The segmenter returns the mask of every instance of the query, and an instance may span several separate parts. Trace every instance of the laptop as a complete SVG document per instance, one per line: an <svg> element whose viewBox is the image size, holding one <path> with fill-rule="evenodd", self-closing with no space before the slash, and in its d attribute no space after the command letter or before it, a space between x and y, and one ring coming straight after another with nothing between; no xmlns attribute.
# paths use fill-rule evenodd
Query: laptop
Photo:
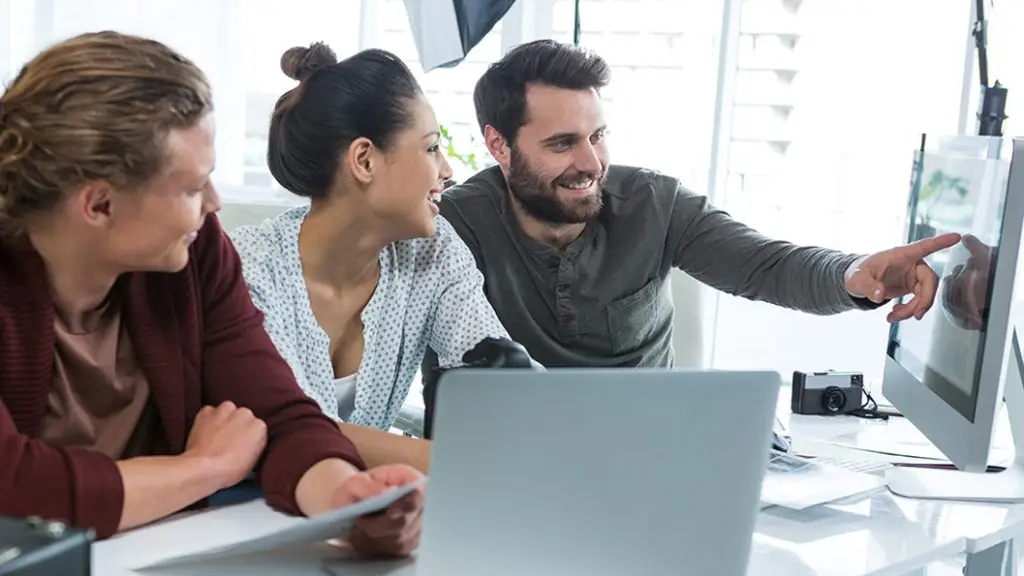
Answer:
<svg viewBox="0 0 1024 576"><path fill-rule="evenodd" d="M637 369L554 369L544 372L521 370L461 370L448 372L439 380L430 477L415 575L420 576L586 575L593 576L630 574L742 576L747 570L781 380L775 372L700 371Z"/></svg>

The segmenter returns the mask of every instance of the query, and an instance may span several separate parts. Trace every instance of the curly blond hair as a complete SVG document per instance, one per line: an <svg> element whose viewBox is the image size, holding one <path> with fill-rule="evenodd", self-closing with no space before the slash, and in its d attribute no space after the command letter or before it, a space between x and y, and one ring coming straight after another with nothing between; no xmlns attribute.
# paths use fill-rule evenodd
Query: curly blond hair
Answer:
<svg viewBox="0 0 1024 576"><path fill-rule="evenodd" d="M164 142L169 130L191 127L214 108L208 79L195 64L163 44L146 38L107 31L80 35L51 46L27 63L0 98L0 226L17 229L27 215L51 211L69 194L91 181L105 181L118 190L132 191L159 174L166 161Z"/></svg>

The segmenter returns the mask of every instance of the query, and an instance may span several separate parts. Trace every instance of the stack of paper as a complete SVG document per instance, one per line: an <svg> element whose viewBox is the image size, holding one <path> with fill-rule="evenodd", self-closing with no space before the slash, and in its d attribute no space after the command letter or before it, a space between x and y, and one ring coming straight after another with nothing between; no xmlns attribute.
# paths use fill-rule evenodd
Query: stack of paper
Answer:
<svg viewBox="0 0 1024 576"><path fill-rule="evenodd" d="M798 510L872 492L885 486L885 479L877 475L847 470L801 458L783 452L773 452L762 487L761 498L762 508L775 505Z"/></svg>
<svg viewBox="0 0 1024 576"><path fill-rule="evenodd" d="M920 432L905 421L898 421L897 425L891 424L885 427L870 428L839 436L831 440L831 444L860 451L884 455L893 464L949 464L949 459ZM994 435L995 440L989 454L989 466L1005 466L1012 463L1015 453L1011 437L1007 433Z"/></svg>

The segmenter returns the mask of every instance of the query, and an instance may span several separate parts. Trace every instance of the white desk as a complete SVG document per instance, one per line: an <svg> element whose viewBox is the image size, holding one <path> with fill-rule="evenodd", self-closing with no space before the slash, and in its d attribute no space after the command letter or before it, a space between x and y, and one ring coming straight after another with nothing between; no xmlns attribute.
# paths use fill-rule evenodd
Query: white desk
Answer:
<svg viewBox="0 0 1024 576"><path fill-rule="evenodd" d="M956 574L951 562L965 554L969 576L1014 576L1016 571L1001 568L1007 559L1015 559L1013 539L1024 535L1024 505L1014 506L911 500L880 492L848 504L823 506L800 512L771 507L761 513L756 527L749 576L867 576ZM245 534L254 526L283 521L283 517L256 501L226 509L201 512L192 518L177 518L94 545L94 572L106 576L137 574L127 568L141 564L141 559L188 547L191 542L206 542L234 534ZM327 574L326 564L338 573L360 576L413 576L416 564L411 560L361 560L338 548L322 545L220 560L191 566L137 573L186 575L213 574ZM788 416L788 410L779 411L792 434L796 449L813 448L832 437L890 424L846 417L836 418ZM896 418L892 426L904 426L908 423ZM838 448L836 456L846 455ZM938 566L946 571L931 571Z"/></svg>
<svg viewBox="0 0 1024 576"><path fill-rule="evenodd" d="M966 556L966 576L988 575L1013 576L1024 573L1017 570L1019 546L1014 542L1024 535L1024 505L1011 505L927 502L885 495L904 509L916 505L919 511L914 514L919 518L930 517L942 522L947 532L964 539L964 552ZM921 436L908 421L902 418L891 418L889 422L849 417L832 418L796 415L790 414L788 408L789 388L785 387L781 390L778 414L792 436L794 449L801 452L836 458L888 460L887 456L873 456L867 453L831 445L829 441L840 437L867 436L877 437L880 432L894 437ZM994 437L993 455L997 459L1012 459L1012 440L1007 419L1004 413L997 421ZM942 576L952 576L953 572L940 571ZM959 567L954 574L960 575Z"/></svg>
<svg viewBox="0 0 1024 576"><path fill-rule="evenodd" d="M932 565L953 559L967 550L968 535L988 538L1015 520L1007 509L995 506L952 504L912 501L881 493L850 504L825 506L802 512L773 508L761 513L756 530L749 576L841 576L919 574ZM94 549L94 573L115 576L134 574L128 568L144 563L142 559L162 556L171 550L187 549L192 542L208 542L235 534L243 534L253 526L272 524L282 518L258 501L168 521L97 544ZM414 561L368 561L355 558L343 549L322 545L283 550L142 573L198 576L202 574L322 574L325 561L356 576L415 575ZM999 572L977 572L991 576Z"/></svg>

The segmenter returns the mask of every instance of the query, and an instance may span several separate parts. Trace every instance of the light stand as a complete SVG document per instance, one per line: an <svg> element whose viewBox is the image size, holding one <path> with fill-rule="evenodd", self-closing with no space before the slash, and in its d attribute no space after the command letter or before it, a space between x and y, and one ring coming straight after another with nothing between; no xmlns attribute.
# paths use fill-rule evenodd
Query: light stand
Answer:
<svg viewBox="0 0 1024 576"><path fill-rule="evenodd" d="M1008 90L997 81L993 86L988 86L987 31L987 22L984 15L984 0L976 0L976 19L972 33L978 53L979 77L982 90L982 95L978 115L978 135L985 136L1002 136L1002 123L1006 119L1005 108Z"/></svg>
<svg viewBox="0 0 1024 576"><path fill-rule="evenodd" d="M573 41L574 46L580 46L581 29L580 8L581 0L574 0L574 18Z"/></svg>

